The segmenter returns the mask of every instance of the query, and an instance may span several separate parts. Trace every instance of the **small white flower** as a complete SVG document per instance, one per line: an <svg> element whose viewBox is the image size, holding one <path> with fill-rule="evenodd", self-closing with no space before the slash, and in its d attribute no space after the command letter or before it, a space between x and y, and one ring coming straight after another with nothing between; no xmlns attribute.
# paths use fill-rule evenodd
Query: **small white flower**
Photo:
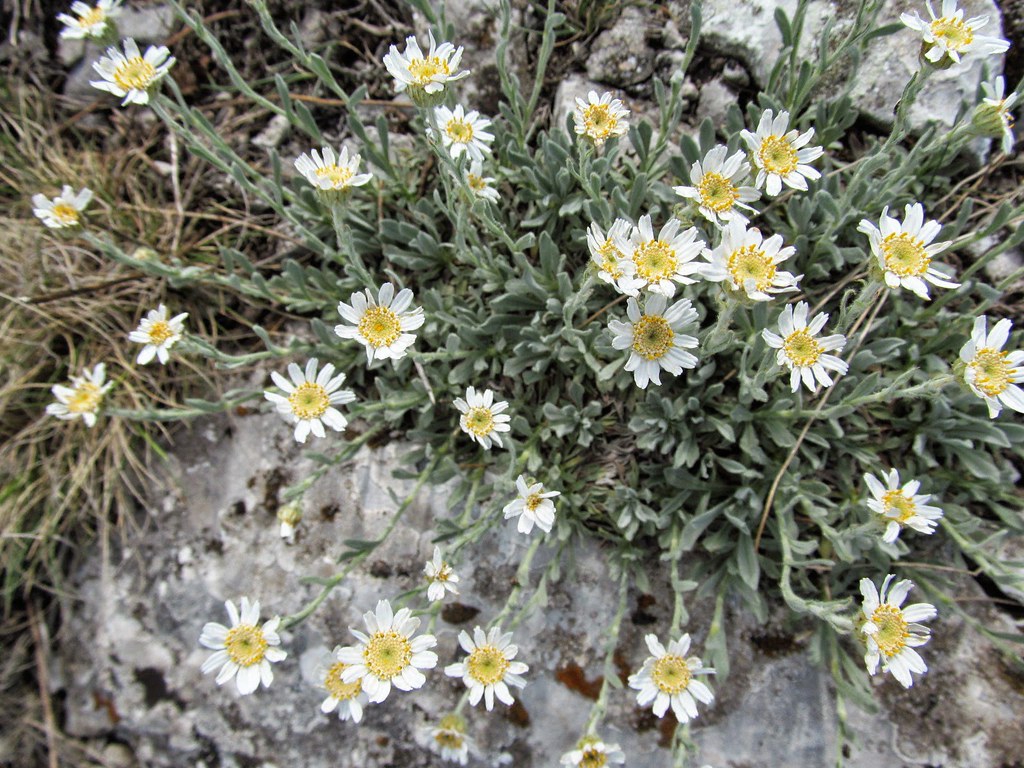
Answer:
<svg viewBox="0 0 1024 768"><path fill-rule="evenodd" d="M279 507L277 511L276 516L280 524L279 535L290 543L294 541L296 531L296 527L301 520L303 515L301 505L293 501Z"/></svg>
<svg viewBox="0 0 1024 768"><path fill-rule="evenodd" d="M432 559L425 564L424 572L429 583L427 594L429 600L433 602L442 600L445 596L446 591L456 595L460 594L455 584L460 580L450 565L442 559L440 547L435 546Z"/></svg>
<svg viewBox="0 0 1024 768"><path fill-rule="evenodd" d="M580 741L575 749L562 755L560 761L561 765L577 768L604 768L605 766L625 763L625 756L618 744L607 744L595 736L587 736Z"/></svg>
<svg viewBox="0 0 1024 768"><path fill-rule="evenodd" d="M512 705L514 701L508 686L523 688L527 682L520 676L528 671L528 666L522 662L512 661L518 653L518 647L511 643L512 633L502 634L498 627L492 627L486 635L480 626L473 629L472 639L466 631L459 632L459 643L468 655L465 661L447 666L444 671L448 677L461 677L469 690L469 703L475 707L483 697L487 711L492 710L495 698L507 705Z"/></svg>
<svg viewBox="0 0 1024 768"><path fill-rule="evenodd" d="M779 328L781 336L765 328L761 334L769 346L778 350L777 361L779 365L785 365L791 369L790 385L793 392L798 391L801 381L812 392L816 391L818 383L828 388L833 382L827 371L831 370L846 375L848 364L840 358L827 353L840 350L845 346L846 338L840 334L817 338L817 334L822 330L829 317L828 313L818 313L808 324L809 305L806 301L794 305L786 305L779 318Z"/></svg>
<svg viewBox="0 0 1024 768"><path fill-rule="evenodd" d="M916 480L908 481L901 489L899 475L897 469L892 469L882 476L885 484L874 476L866 473L864 479L873 497L867 501L868 508L881 516L886 524L883 540L888 543L896 542L903 527L909 527L921 533L928 534L934 533L938 521L943 515L942 509L926 504L932 496L916 494L921 484Z"/></svg>
<svg viewBox="0 0 1024 768"><path fill-rule="evenodd" d="M303 153L293 162L297 170L317 189L324 192L347 192L353 187L364 185L373 178L372 173L358 174L361 158L360 154L349 155L347 147L342 147L337 154L331 146L324 146L320 152L313 148L309 154Z"/></svg>
<svg viewBox="0 0 1024 768"><path fill-rule="evenodd" d="M625 108L621 100L612 97L611 93L606 92L600 96L593 90L589 92L587 102L578 96L575 100L576 105L573 114L576 133L589 139L598 147L602 146L608 139L624 135L628 130L629 110Z"/></svg>
<svg viewBox="0 0 1024 768"><path fill-rule="evenodd" d="M443 146L447 148L452 158L456 159L465 153L471 160L481 162L485 153L491 153L490 143L494 140L494 135L486 130L492 121L482 116L475 110L465 113L462 105L457 105L453 111L443 106L435 108L435 117Z"/></svg>
<svg viewBox="0 0 1024 768"><path fill-rule="evenodd" d="M985 135L1001 137L1001 147L1004 154L1009 154L1013 151L1014 141L1013 127L1014 121L1010 111L1016 104L1020 95L1015 91L1004 97L1005 83L1003 76L995 77L994 85L984 82L980 85L985 96L981 104L976 108L972 123L984 131Z"/></svg>
<svg viewBox="0 0 1024 768"><path fill-rule="evenodd" d="M702 265L701 273L705 279L715 282L725 282L726 286L733 291L744 293L748 299L756 301L769 301L774 294L797 291L797 282L804 276L778 270L778 265L795 254L795 248L791 246L783 247L783 237L777 234L764 240L759 229L755 228L748 229L743 221L734 218L722 231L722 240L715 249L704 248L703 255L708 263Z"/></svg>
<svg viewBox="0 0 1024 768"><path fill-rule="evenodd" d="M145 318L141 320L139 327L128 335L128 340L145 345L137 357L136 362L141 365L149 364L155 356L162 365L168 362L170 348L182 338L184 333L184 320L189 313L181 313L168 320L168 308L161 303L156 310L150 310Z"/></svg>
<svg viewBox="0 0 1024 768"><path fill-rule="evenodd" d="M33 195L32 202L34 208L33 212L48 228L57 229L78 226L81 222L81 214L93 197L93 192L85 186L76 194L70 185L63 185L61 194L51 200L40 194Z"/></svg>
<svg viewBox="0 0 1024 768"><path fill-rule="evenodd" d="M394 614L388 600L380 600L375 611L366 612L363 617L369 635L350 627L350 631L359 641L359 645L340 648L335 655L338 660L349 665L341 674L344 683L360 681L371 703L382 703L388 696L393 686L402 692L420 688L426 679L419 669L433 669L437 663L437 655L429 649L436 645L436 638L432 635L413 636L420 623L419 619L411 616L411 609L403 608Z"/></svg>
<svg viewBox="0 0 1024 768"><path fill-rule="evenodd" d="M931 266L931 259L949 247L950 241L932 242L942 229L940 223L933 220L925 223L923 206L919 203L906 205L903 224L888 215L888 205L884 208L880 218L880 229L866 219L861 220L857 230L868 236L872 251L876 257L886 283L891 289L906 288L925 300L930 298L926 282L945 288L957 288L960 284Z"/></svg>
<svg viewBox="0 0 1024 768"><path fill-rule="evenodd" d="M695 200L701 213L716 225L736 218L745 223L749 220L737 208L753 209L747 204L761 197L757 189L743 185L750 173L750 166L741 150L727 157L728 147L719 145L708 151L703 162L696 161L690 171L690 179L693 186L676 186L673 191L685 198Z"/></svg>
<svg viewBox="0 0 1024 768"><path fill-rule="evenodd" d="M931 21L923 20L917 12L900 14L903 24L920 33L923 39L922 54L926 60L938 66L948 66L961 61L961 56L971 54L986 56L1003 53L1009 49L1009 42L1000 38L976 34L976 30L988 24L988 16L974 17L964 20L964 9L958 9L956 0L942 0L942 17L937 17L930 2L925 2Z"/></svg>
<svg viewBox="0 0 1024 768"><path fill-rule="evenodd" d="M473 742L467 734L465 721L459 714L451 713L442 718L437 727L431 728L430 733L434 748L443 760L457 763L463 765L467 765L469 752L473 746Z"/></svg>
<svg viewBox="0 0 1024 768"><path fill-rule="evenodd" d="M928 670L921 656L913 649L927 643L930 637L930 630L917 622L930 620L938 614L932 604L919 603L900 609L914 583L908 580L902 580L889 589L890 584L896 576L890 574L886 576L879 592L870 579L864 578L860 580L860 590L864 598L862 610L865 621L859 631L864 634L867 647L865 662L867 670L872 676L876 674L880 660L883 672L890 672L906 689L913 685L912 673L922 674Z"/></svg>
<svg viewBox="0 0 1024 768"><path fill-rule="evenodd" d="M395 295L394 286L389 282L380 286L376 301L370 291L352 293L349 304L339 302L338 311L342 318L353 325L338 324L334 332L341 338L356 339L365 346L369 364L376 359L402 359L416 340L415 334L408 332L420 328L425 321L422 307L410 307L413 299L413 292L407 288L401 290Z"/></svg>
<svg viewBox="0 0 1024 768"><path fill-rule="evenodd" d="M500 195L497 189L492 186L495 182L495 178L484 176L483 166L480 161L474 160L471 164L470 168L465 174L466 185L472 192L477 197L497 204L500 200Z"/></svg>
<svg viewBox="0 0 1024 768"><path fill-rule="evenodd" d="M105 383L105 364L99 363L92 370L84 369L81 376L73 376L70 381L70 386L54 385L51 390L58 402L49 404L46 408L46 413L63 420L72 420L81 418L90 429L95 425L98 412L104 396L113 386L113 382Z"/></svg>
<svg viewBox="0 0 1024 768"><path fill-rule="evenodd" d="M769 108L761 116L756 134L744 129L741 133L752 154L753 164L758 170L754 185L759 189L764 186L768 196L776 196L782 191L782 184L803 191L808 190L807 179L819 179L821 174L808 164L822 156L824 149L818 146L806 146L814 136L813 127L802 134L796 130L788 131L789 113L782 110L776 117Z"/></svg>
<svg viewBox="0 0 1024 768"><path fill-rule="evenodd" d="M350 666L339 660L339 655L342 650L341 646L336 646L333 651L334 663L321 673L322 681L321 687L325 689L328 694L321 704L320 709L325 715L337 710L339 719L346 721L350 719L358 724L362 718L364 706L367 702L367 698L362 689L362 681L344 682L343 675Z"/></svg>
<svg viewBox="0 0 1024 768"><path fill-rule="evenodd" d="M704 667L699 657L685 657L690 647L690 636L685 633L676 641L670 642L667 649L658 641L656 634L649 634L644 637L651 654L645 661L640 671L630 676L629 686L638 691L637 703L644 707L653 702L652 711L658 718L663 717L670 705L679 723L685 723L698 716L696 701L709 705L713 702L713 695L709 687L695 676L715 673L715 669Z"/></svg>
<svg viewBox="0 0 1024 768"><path fill-rule="evenodd" d="M431 32L429 32L429 51L424 55L414 35L407 37L405 53L399 53L395 45L391 45L383 60L388 72L395 78L395 92L408 90L413 101L423 106L428 106L432 100L441 98L448 83L467 77L470 73L467 69L453 74L460 62L463 52L461 45L457 50L451 43L445 42L438 46L435 41Z"/></svg>
<svg viewBox="0 0 1024 768"><path fill-rule="evenodd" d="M286 658L287 653L279 648L280 640L277 630L280 623L280 617L274 617L259 627L260 601L250 602L247 597L241 597L241 613L230 600L224 603L232 623L229 628L213 621L204 625L199 640L200 644L216 652L205 660L201 668L204 674L220 667L216 680L217 685L222 685L235 677L239 694L246 695L253 693L261 685L268 688L273 680L273 672L270 664L279 662Z"/></svg>
<svg viewBox="0 0 1024 768"><path fill-rule="evenodd" d="M621 233L616 233L616 246L633 265L634 280L653 293L660 293L671 299L674 295L678 284L683 285L692 284L697 281L688 276L701 271L700 263L692 263L707 245L703 240L697 239L697 231L694 226L680 233L681 222L674 218L664 225L659 235L655 238L650 215L643 215L636 226L632 227L628 242Z"/></svg>
<svg viewBox="0 0 1024 768"><path fill-rule="evenodd" d="M102 38L106 36L111 25L111 20L120 15L122 11L121 5L124 0L99 0L94 7L77 0L71 4L70 10L75 16L62 13L56 17L64 26L60 34L60 38L67 39Z"/></svg>
<svg viewBox="0 0 1024 768"><path fill-rule="evenodd" d="M1024 413L1024 392L1018 384L1024 383L1024 351L1003 352L1002 348L1008 340L1012 322L1004 318L994 325L991 332L987 332L987 316L981 316L975 320L971 338L960 350L960 360L965 363L964 378L974 394L983 399L988 407L990 418L996 418L1004 405L1019 413Z"/></svg>
<svg viewBox="0 0 1024 768"><path fill-rule="evenodd" d="M636 385L645 389L652 380L657 385L661 385L660 372L664 370L678 376L683 370L695 368L699 358L686 350L698 347L698 338L682 333L687 326L696 322L698 315L688 298L679 299L668 308L668 300L664 295L651 294L646 300L643 315L636 299L631 296L627 302L627 322L611 320L608 327L613 334L612 344L615 349L630 349L630 355L625 365L625 371L633 372Z"/></svg>
<svg viewBox="0 0 1024 768"><path fill-rule="evenodd" d="M645 285L646 281L636 277L636 266L632 260L626 256L616 243L622 244L628 241L628 236L632 225L627 219L617 218L613 223L606 236L597 223L591 223L587 232L587 241L592 260L598 270L599 279L615 287L619 292L632 296L638 295L640 289Z"/></svg>
<svg viewBox="0 0 1024 768"><path fill-rule="evenodd" d="M551 531L555 517L555 507L552 499L561 495L558 491L545 491L541 483L528 484L524 475L519 475L515 483L519 496L503 508L504 519L519 517L517 529L521 533L529 534L535 525L546 533Z"/></svg>
<svg viewBox="0 0 1024 768"><path fill-rule="evenodd" d="M142 56L135 41L129 37L123 41L124 53L114 47L108 48L105 56L93 63L94 70L101 76L102 80L89 82L95 88L112 93L119 98L124 97L122 107L131 104L149 104L150 92L167 73L176 60L165 46L155 47L150 45Z"/></svg>
<svg viewBox="0 0 1024 768"><path fill-rule="evenodd" d="M267 391L264 395L266 399L275 404L277 411L296 424L294 435L296 442L304 443L311 431L315 437L325 438L324 423L336 431L345 430L348 421L334 406L355 401L355 395L351 390L338 390L345 378L345 374L334 375L335 367L327 363L317 376L318 359L312 358L308 361L304 372L295 362L288 365L288 371L291 381L275 371L270 373L275 384L285 395Z"/></svg>
<svg viewBox="0 0 1024 768"><path fill-rule="evenodd" d="M461 412L460 427L485 449L490 449L492 442L500 447L504 446L498 432L509 432L511 417L503 412L509 407L507 401L494 402L494 392L486 388L479 393L471 386L467 388L466 398L455 398L454 406Z"/></svg>

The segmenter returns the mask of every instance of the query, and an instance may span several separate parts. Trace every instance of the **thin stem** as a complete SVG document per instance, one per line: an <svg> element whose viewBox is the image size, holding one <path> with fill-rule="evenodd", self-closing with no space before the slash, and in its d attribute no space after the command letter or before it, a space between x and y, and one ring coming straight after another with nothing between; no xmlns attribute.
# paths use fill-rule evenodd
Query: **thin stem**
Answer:
<svg viewBox="0 0 1024 768"><path fill-rule="evenodd" d="M606 632L605 649L605 656L602 675L602 685L597 699L592 707L584 732L585 735L594 735L599 724L602 720L607 707L608 694L612 686L610 681L617 673L614 656L618 643L622 619L626 610L629 581L625 569L620 579L619 590L619 599L616 614Z"/></svg>

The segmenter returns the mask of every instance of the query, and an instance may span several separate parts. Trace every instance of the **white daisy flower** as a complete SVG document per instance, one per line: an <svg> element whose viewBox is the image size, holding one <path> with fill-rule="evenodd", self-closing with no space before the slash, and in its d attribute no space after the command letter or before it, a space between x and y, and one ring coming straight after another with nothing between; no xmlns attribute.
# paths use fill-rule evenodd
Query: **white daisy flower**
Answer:
<svg viewBox="0 0 1024 768"><path fill-rule="evenodd" d="M141 365L149 364L155 356L162 365L168 362L170 348L182 338L184 333L184 321L189 313L181 313L168 320L168 308L161 303L156 310L150 310L146 317L142 319L138 328L129 334L128 340L145 345L137 357L136 362Z"/></svg>
<svg viewBox="0 0 1024 768"><path fill-rule="evenodd" d="M346 683L360 681L370 703L381 703L387 698L393 686L402 692L421 688L426 679L419 669L433 669L437 663L437 655L429 649L436 645L436 638L432 635L413 636L420 623L419 618L412 617L410 609L404 607L394 614L388 600L382 600L377 603L376 610L365 613L363 617L369 635L350 627L350 631L359 641L359 645L340 648L335 657L349 666L342 673L342 681Z"/></svg>
<svg viewBox="0 0 1024 768"><path fill-rule="evenodd" d="M906 689L913 685L912 673L922 674L928 670L924 661L914 649L927 643L930 637L930 630L917 622L926 621L936 617L937 612L933 604L917 603L905 608L901 607L914 583L904 579L888 589L895 575L886 575L880 590L876 590L875 586L870 579L864 578L860 580L860 590L864 598L862 610L865 621L859 631L864 634L867 647L865 662L867 670L872 676L876 674L880 661L883 672L890 672Z"/></svg>
<svg viewBox="0 0 1024 768"><path fill-rule="evenodd" d="M519 517L517 529L521 533L529 534L535 525L547 534L551 531L555 517L555 507L552 499L561 495L558 491L545 491L541 483L528 484L524 475L519 475L516 481L516 486L519 496L503 508L504 519Z"/></svg>
<svg viewBox="0 0 1024 768"><path fill-rule="evenodd" d="M447 666L444 671L448 677L461 677L469 691L469 703L475 707L483 697L487 711L492 710L495 698L507 705L512 705L514 701L508 686L523 688L527 682L520 676L529 670L525 663L513 661L518 652L518 647L511 643L512 633L502 634L498 627L492 627L486 635L481 627L477 626L473 631L472 639L466 631L459 632L459 643L468 655L465 661Z"/></svg>
<svg viewBox="0 0 1024 768"><path fill-rule="evenodd" d="M401 360L416 340L415 334L409 332L420 328L425 321L422 307L411 307L413 292L407 288L401 290L395 295L394 286L390 282L380 285L376 301L369 289L351 294L350 304L339 302L338 311L342 318L353 325L338 324L334 329L339 338L356 339L364 345L369 363L377 359Z"/></svg>
<svg viewBox="0 0 1024 768"><path fill-rule="evenodd" d="M204 674L220 667L216 680L217 685L222 685L235 677L238 692L243 695L251 694L261 685L268 688L273 680L273 672L270 664L279 662L286 658L287 653L279 648L280 640L277 630L280 623L280 617L274 617L259 627L260 601L250 602L247 597L242 597L240 613L230 600L224 603L232 623L229 628L213 621L204 625L199 640L200 644L216 652L205 660L201 668Z"/></svg>
<svg viewBox="0 0 1024 768"><path fill-rule="evenodd" d="M279 507L277 511L276 516L280 524L279 532L281 537L290 542L294 541L297 526L303 517L302 506L298 503L293 501Z"/></svg>
<svg viewBox="0 0 1024 768"><path fill-rule="evenodd" d="M1004 405L1019 413L1024 413L1024 392L1018 384L1024 383L1024 351L1005 352L1001 349L1007 342L1012 325L1011 321L1005 318L997 322L990 332L986 333L987 317L982 315L975 320L971 338L960 350L960 360L966 364L964 379L974 393L985 401L991 418L996 418Z"/></svg>
<svg viewBox="0 0 1024 768"><path fill-rule="evenodd" d="M682 333L687 326L696 322L698 315L689 299L680 299L668 307L668 300L664 295L651 294L646 300L643 315L636 299L630 296L627 303L627 323L611 319L608 326L613 335L612 344L615 349L630 349L630 355L625 365L625 371L633 372L635 384L644 390L652 380L657 385L661 385L660 372L664 370L677 376L685 369L696 368L698 358L686 350L698 347L698 338Z"/></svg>
<svg viewBox="0 0 1024 768"><path fill-rule="evenodd" d="M704 247L703 254L708 263L702 265L701 273L705 279L715 282L724 282L727 288L735 292L742 292L748 299L756 301L769 301L774 294L797 291L797 282L804 276L779 270L777 266L795 254L795 248L791 246L783 247L783 237L777 234L765 240L758 228L747 228L745 222L735 218L722 230L722 240L714 250Z"/></svg>
<svg viewBox="0 0 1024 768"><path fill-rule="evenodd" d="M903 224L888 215L888 205L882 211L879 229L866 219L861 220L857 230L867 235L886 283L891 289L906 288L925 300L930 298L926 282L945 288L956 288L961 285L931 266L931 259L949 247L950 241L931 243L942 229L938 221L924 222L924 209L920 203L906 205Z"/></svg>
<svg viewBox="0 0 1024 768"><path fill-rule="evenodd" d="M124 98L122 106L130 104L149 104L150 92L167 73L176 60L165 46L155 47L150 45L143 56L133 38L123 40L124 53L114 47L108 48L105 56L93 63L93 69L103 78L98 81L89 81L91 85L100 90L107 91L120 98Z"/></svg>
<svg viewBox="0 0 1024 768"><path fill-rule="evenodd" d="M495 203L500 202L500 195L497 189L492 186L496 180L492 177L483 176L483 166L480 161L474 160L471 164L470 168L465 174L465 181L467 186L475 196L489 201Z"/></svg>
<svg viewBox="0 0 1024 768"><path fill-rule="evenodd" d="M448 83L464 78L471 73L467 70L456 72L463 53L463 47L456 48L447 41L438 46L429 31L429 51L424 55L414 35L407 37L405 53L399 53L395 45L391 45L383 60L388 72L395 78L395 92L402 92L407 90L411 99L420 106L432 106L440 102Z"/></svg>
<svg viewBox="0 0 1024 768"><path fill-rule="evenodd" d="M926 60L941 68L960 62L962 56L969 54L984 56L1005 53L1009 48L1009 42L1000 38L976 34L976 31L988 23L988 16L978 16L964 20L964 9L958 9L956 0L942 0L941 16L936 16L931 3L925 2L931 21L922 19L916 10L912 13L903 13L900 18L904 25L919 32L923 38L922 55Z"/></svg>
<svg viewBox="0 0 1024 768"><path fill-rule="evenodd" d="M659 235L655 238L650 215L643 215L636 226L632 227L628 242L621 233L617 233L616 246L634 266L634 281L642 281L642 286L653 293L659 293L671 298L675 295L676 284L686 285L696 283L688 276L701 271L701 265L693 262L707 245L703 240L698 240L695 226L679 233L681 222L674 218L664 225Z"/></svg>
<svg viewBox="0 0 1024 768"><path fill-rule="evenodd" d="M510 431L510 415L503 413L508 407L507 401L494 402L494 392L486 388L478 393L471 385L467 390L465 399L457 397L454 401L455 407L461 412L460 427L485 449L491 449L492 442L500 447L504 446L498 433Z"/></svg>
<svg viewBox="0 0 1024 768"><path fill-rule="evenodd" d="M588 736L580 740L575 749L562 755L560 761L561 765L577 768L601 768L605 766L625 763L625 756L618 744L606 744L595 736Z"/></svg>
<svg viewBox="0 0 1024 768"><path fill-rule="evenodd" d="M432 559L425 564L424 572L429 583L427 594L429 600L433 602L442 600L447 592L458 595L458 590L455 585L459 580L458 576L450 565L443 560L440 548L435 546Z"/></svg>
<svg viewBox="0 0 1024 768"><path fill-rule="evenodd" d="M64 184L60 195L52 199L47 198L41 194L36 194L32 196L33 212L48 228L57 229L78 226L81 222L81 214L93 197L93 192L85 186L76 194L71 186Z"/></svg>
<svg viewBox="0 0 1024 768"><path fill-rule="evenodd" d="M61 13L56 17L64 26L59 36L64 39L83 39L87 38L100 39L109 36L113 27L112 20L121 14L122 10L121 5L124 0L98 0L95 6L91 6L84 2L75 1L71 5L70 11L76 16Z"/></svg>
<svg viewBox="0 0 1024 768"><path fill-rule="evenodd" d="M769 108L761 115L756 134L743 129L741 135L751 151L753 164L758 170L754 184L758 189L765 187L768 196L777 196L781 191L783 185L803 191L808 190L807 179L818 179L822 174L808 164L823 155L824 149L819 146L806 146L814 136L813 127L802 134L796 130L788 131L789 113L782 110L776 117Z"/></svg>
<svg viewBox="0 0 1024 768"><path fill-rule="evenodd" d="M696 677L700 675L715 674L715 669L704 667L699 657L685 658L691 643L689 634L684 633L677 641L670 642L667 649L658 641L656 634L645 635L645 641L652 655L646 659L640 671L629 677L629 687L638 691L637 703L644 707L653 702L652 711L658 718L663 717L670 705L679 723L685 723L698 716L696 701L709 705L713 702L713 695L709 687Z"/></svg>
<svg viewBox="0 0 1024 768"><path fill-rule="evenodd" d="M343 675L350 666L337 659L342 650L342 646L336 646L332 653L336 661L323 671L321 687L326 690L328 694L321 704L320 709L325 715L337 710L339 719L344 721L351 720L358 724L362 718L364 706L367 702L367 698L362 689L361 681L344 682Z"/></svg>
<svg viewBox="0 0 1024 768"><path fill-rule="evenodd" d="M308 361L304 372L295 362L288 365L288 371L291 381L275 371L270 373L275 385L283 391L284 395L268 391L264 393L266 399L275 404L277 411L296 424L294 435L296 442L304 443L311 431L315 437L325 438L324 423L336 431L345 430L348 421L334 406L355 401L355 395L351 390L338 390L345 378L345 374L334 375L335 367L327 363L317 376L318 359L313 357Z"/></svg>
<svg viewBox="0 0 1024 768"><path fill-rule="evenodd" d="M932 496L916 494L921 484L916 480L909 481L900 488L899 472L892 468L888 473L882 475L884 483L871 474L865 474L864 479L873 497L867 501L868 507L883 518L886 528L883 539L887 543L894 543L904 527L909 527L921 533L928 534L934 533L938 521L943 515L942 509L926 504Z"/></svg>
<svg viewBox="0 0 1024 768"><path fill-rule="evenodd" d="M703 161L696 161L690 171L690 179L693 186L677 186L672 189L684 198L695 200L701 213L712 222L719 225L732 219L737 219L745 223L749 220L738 209L755 210L746 204L761 197L757 189L742 185L749 176L750 166L741 150L727 157L728 147L719 145L708 151Z"/></svg>
<svg viewBox="0 0 1024 768"><path fill-rule="evenodd" d="M599 97L596 91L590 90L587 101L579 97L575 99L576 105L573 114L576 133L592 141L597 147L601 147L608 139L626 134L629 127L627 119L630 113L619 99L613 98L611 93L606 92Z"/></svg>
<svg viewBox="0 0 1024 768"><path fill-rule="evenodd" d="M475 110L465 113L462 105L457 105L453 111L444 106L439 106L434 110L436 123L440 132L442 144L449 152L452 158L456 159L465 153L473 161L483 162L484 153L491 153L490 143L494 140L494 135L486 130L491 124L491 120L482 116Z"/></svg>
<svg viewBox="0 0 1024 768"><path fill-rule="evenodd" d="M321 153L314 149L308 154L304 153L293 162L297 170L321 193L325 193L332 199L343 196L355 187L364 185L374 177L371 173L359 174L360 154L349 155L347 147L342 147L337 154L331 146L323 146Z"/></svg>
<svg viewBox="0 0 1024 768"><path fill-rule="evenodd" d="M982 135L1001 138L1001 148L1004 154L1011 154L1015 140L1013 132L1014 121L1010 111L1020 97L1016 91L1004 97L1005 83L1003 76L995 77L994 85L982 82L981 87L985 95L980 105L976 108L972 118L972 124Z"/></svg>
<svg viewBox="0 0 1024 768"><path fill-rule="evenodd" d="M819 313L808 323L809 306L808 302L800 302L795 305L787 305L780 314L778 326L782 336L764 328L761 335L769 346L778 350L777 363L791 369L790 385L793 392L798 391L801 381L812 392L816 391L818 383L827 387L834 384L827 370L835 371L844 376L848 370L848 364L837 356L827 353L840 350L845 346L846 338L840 334L817 338L817 334L822 330L829 317L828 313Z"/></svg>
<svg viewBox="0 0 1024 768"><path fill-rule="evenodd" d="M616 243L622 244L627 242L632 225L627 219L617 218L613 223L606 236L597 223L591 223L587 232L587 241L592 260L598 270L598 278L616 288L619 292L636 297L646 281L636 277L636 264L626 256Z"/></svg>
<svg viewBox="0 0 1024 768"><path fill-rule="evenodd" d="M69 382L70 386L54 385L51 390L57 401L46 406L46 413L63 420L72 420L80 418L84 421L87 427L94 427L104 395L114 386L113 382L105 383L105 364L99 363L92 370L84 369L81 376L73 376Z"/></svg>
<svg viewBox="0 0 1024 768"><path fill-rule="evenodd" d="M433 741L434 748L443 760L457 763L461 765L467 765L469 752L473 744L472 740L467 734L465 721L459 714L451 713L442 718L437 727L430 729L430 735Z"/></svg>

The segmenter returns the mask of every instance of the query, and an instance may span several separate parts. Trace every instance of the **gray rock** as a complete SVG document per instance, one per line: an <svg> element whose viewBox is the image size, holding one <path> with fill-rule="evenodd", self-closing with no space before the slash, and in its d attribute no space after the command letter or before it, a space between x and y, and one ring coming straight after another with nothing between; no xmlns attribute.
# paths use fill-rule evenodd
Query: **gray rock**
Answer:
<svg viewBox="0 0 1024 768"><path fill-rule="evenodd" d="M720 78L715 78L707 83L701 88L696 113L696 118L698 125L706 118L710 118L715 126L723 126L729 109L736 103L736 93Z"/></svg>
<svg viewBox="0 0 1024 768"><path fill-rule="evenodd" d="M588 77L592 80L620 87L628 87L647 80L653 75L655 52L648 42L652 22L647 13L636 6L626 6L613 27L603 32L594 40L586 66Z"/></svg>
<svg viewBox="0 0 1024 768"><path fill-rule="evenodd" d="M290 124L287 117L283 115L274 115L263 130L252 139L252 143L257 146L268 149L277 147L282 141L289 130Z"/></svg>

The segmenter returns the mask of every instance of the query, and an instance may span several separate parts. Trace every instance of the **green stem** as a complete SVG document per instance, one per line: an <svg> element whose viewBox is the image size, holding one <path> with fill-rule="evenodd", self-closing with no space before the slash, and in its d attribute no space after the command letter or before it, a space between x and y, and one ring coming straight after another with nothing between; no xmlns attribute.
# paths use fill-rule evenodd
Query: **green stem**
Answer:
<svg viewBox="0 0 1024 768"><path fill-rule="evenodd" d="M594 735L599 724L602 720L607 707L608 694L612 686L610 681L617 673L614 657L620 633L622 619L626 610L629 581L625 569L620 579L619 590L619 599L616 614L606 632L605 647L605 657L603 667L601 688L597 699L591 709L586 726L584 730L584 735Z"/></svg>

